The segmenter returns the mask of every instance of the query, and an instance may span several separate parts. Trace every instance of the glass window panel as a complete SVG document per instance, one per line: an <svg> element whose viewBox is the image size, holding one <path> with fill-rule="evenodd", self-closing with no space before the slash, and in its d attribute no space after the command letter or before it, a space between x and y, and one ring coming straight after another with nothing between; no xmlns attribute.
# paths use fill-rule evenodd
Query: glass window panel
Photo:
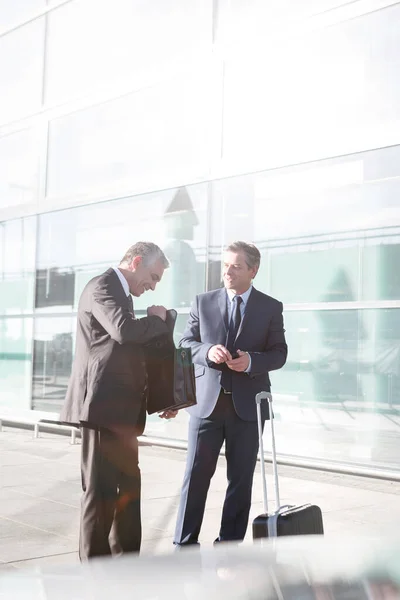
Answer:
<svg viewBox="0 0 400 600"><path fill-rule="evenodd" d="M33 409L38 410L59 413L63 404L71 371L75 330L75 319L71 317L50 317L48 318L36 318L34 332L33 377L32 395Z"/></svg>
<svg viewBox="0 0 400 600"><path fill-rule="evenodd" d="M286 303L307 302L344 302L359 300L358 278L359 270L359 254L357 246L353 247L338 243L324 244L313 244L312 242L302 247L299 243L294 250L287 247L275 248L268 252L269 270L269 280L262 282L264 289L268 283L271 293ZM258 276L256 285L261 283Z"/></svg>
<svg viewBox="0 0 400 600"><path fill-rule="evenodd" d="M32 340L33 326L32 318L6 318L0 317L0 385L1 389L0 400L0 407L16 411L21 410L30 409L31 387Z"/></svg>
<svg viewBox="0 0 400 600"><path fill-rule="evenodd" d="M279 416L277 426L279 447L283 453L347 462L393 468L397 463L397 450L400 438L397 422L399 412L400 370L399 339L400 309L378 309L372 310L286 311L285 324L289 350L289 359L284 369L271 374L273 391L278 401L276 405Z"/></svg>
<svg viewBox="0 0 400 600"><path fill-rule="evenodd" d="M76 254L75 250L78 225L79 209L44 214L39 216L39 229L36 276L36 292L35 305L38 310L73 311L75 295L75 276L74 269L76 265Z"/></svg>
<svg viewBox="0 0 400 600"><path fill-rule="evenodd" d="M9 314L32 313L34 304L35 264L36 234L36 217L28 217L22 219L0 222L0 314Z"/></svg>
<svg viewBox="0 0 400 600"><path fill-rule="evenodd" d="M2 84L2 92L0 96L0 122L4 123L38 110L41 104L44 36L44 19L38 19L5 35L0 38L0 80Z"/></svg>
<svg viewBox="0 0 400 600"><path fill-rule="evenodd" d="M142 0L114 0L112 5L106 0L80 0L80 2L72 2L50 13L48 25L46 100L51 103L67 100L72 97L120 84L134 88L138 88L149 82L165 77L165 73L191 63L197 57L201 57L211 50L212 20L212 0L204 0L200 3L194 0L171 0L167 3L162 0L150 3ZM90 44L87 36L90 30Z"/></svg>
<svg viewBox="0 0 400 600"><path fill-rule="evenodd" d="M396 146L346 157L224 180L213 184L212 230L212 256L217 260L223 246L236 238L254 241L262 251L262 263L254 285L265 292L277 297L285 303L332 302L367 300L400 300L400 276L397 268L400 240L400 212L398 206L400 187L399 167L400 148ZM217 279L215 275L211 287L217 287Z"/></svg>
<svg viewBox="0 0 400 600"><path fill-rule="evenodd" d="M265 0L249 0L245 3L240 0L219 0L217 39L219 44L227 44L242 43L246 40L252 41L256 38L265 39L269 32L275 35L280 28L283 33L286 28L296 22L300 28L299 20L343 6L347 3L343 0L301 0L277 0L265 2ZM348 4L352 0L347 0Z"/></svg>
<svg viewBox="0 0 400 600"><path fill-rule="evenodd" d="M174 81L54 120L50 125L49 142L48 185L48 196L74 196L94 190L103 196L108 193L112 194L148 184L150 180L155 184L170 184L184 175L205 177L208 172L209 128L208 110L211 101L207 89L200 77Z"/></svg>
<svg viewBox="0 0 400 600"><path fill-rule="evenodd" d="M224 134L223 156L229 161L241 159L263 165L286 164L349 151L354 146L391 143L393 130L398 131L400 116L400 87L398 77L400 54L400 4L312 33L303 38L298 36L275 43L264 53L243 58L227 65L224 89Z"/></svg>
<svg viewBox="0 0 400 600"><path fill-rule="evenodd" d="M46 6L45 0L0 0L0 27L2 30L19 24L33 16Z"/></svg>
<svg viewBox="0 0 400 600"><path fill-rule="evenodd" d="M36 132L31 129L26 129L0 138L0 210L12 207L31 205L37 200L38 189L38 169L39 165L38 148L38 141Z"/></svg>
<svg viewBox="0 0 400 600"><path fill-rule="evenodd" d="M205 290L206 252L205 247L207 215L207 198L208 184L200 184L165 191L41 215L38 258L36 304L38 311L76 311L82 289L90 278L119 263L128 247L140 239L154 241L164 249L172 265L165 273L162 281L155 291L135 300L135 309L140 312L150 304L164 304L169 307L188 307L196 294Z"/></svg>

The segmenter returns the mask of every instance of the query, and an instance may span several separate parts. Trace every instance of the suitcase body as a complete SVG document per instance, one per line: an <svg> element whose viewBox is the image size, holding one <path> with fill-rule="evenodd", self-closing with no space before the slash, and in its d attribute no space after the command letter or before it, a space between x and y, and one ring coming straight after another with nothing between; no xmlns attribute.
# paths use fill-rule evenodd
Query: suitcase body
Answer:
<svg viewBox="0 0 400 600"><path fill-rule="evenodd" d="M276 512L271 514L262 514L256 517L253 522L253 539L283 536L302 535L312 535L323 534L323 522L321 509L317 505L308 504L299 506L283 507Z"/></svg>
<svg viewBox="0 0 400 600"><path fill-rule="evenodd" d="M279 485L278 477L273 417L270 420L271 429L272 457L276 503L276 511L271 513L268 509L268 503L265 470L261 415L261 404L262 400L268 400L270 405L269 415L273 416L272 405L272 397L270 393L262 392L256 395L261 471L262 477L264 512L255 518L252 525L253 539L259 539L263 538L298 535L319 535L324 533L322 513L320 507L312 504L280 506Z"/></svg>

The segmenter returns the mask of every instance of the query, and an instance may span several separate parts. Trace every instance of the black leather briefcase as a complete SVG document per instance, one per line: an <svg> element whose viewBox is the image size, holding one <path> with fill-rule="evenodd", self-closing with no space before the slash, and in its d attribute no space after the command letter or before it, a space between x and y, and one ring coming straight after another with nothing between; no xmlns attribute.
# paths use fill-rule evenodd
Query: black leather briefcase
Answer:
<svg viewBox="0 0 400 600"><path fill-rule="evenodd" d="M169 410L176 410L188 407L196 404L194 368L192 363L191 350L187 348L176 348L173 339L173 335L177 314L176 310L168 310L166 322L169 329L169 333L153 340L145 345L145 355L147 375L147 410L148 414Z"/></svg>

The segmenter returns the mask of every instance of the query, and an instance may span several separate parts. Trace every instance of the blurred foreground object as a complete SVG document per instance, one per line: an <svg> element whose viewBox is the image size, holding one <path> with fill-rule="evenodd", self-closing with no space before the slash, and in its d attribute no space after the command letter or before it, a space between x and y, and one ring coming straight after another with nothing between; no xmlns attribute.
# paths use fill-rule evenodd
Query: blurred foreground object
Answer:
<svg viewBox="0 0 400 600"><path fill-rule="evenodd" d="M358 540L327 538L320 536L295 537L260 541L251 546L221 545L213 549L204 550L188 549L184 552L153 556L96 559L87 564L65 567L9 571L0 576L0 598L24 600L108 600L116 596L127 600L181 599L196 600L246 599L273 600L391 600L400 598L400 543L367 539Z"/></svg>

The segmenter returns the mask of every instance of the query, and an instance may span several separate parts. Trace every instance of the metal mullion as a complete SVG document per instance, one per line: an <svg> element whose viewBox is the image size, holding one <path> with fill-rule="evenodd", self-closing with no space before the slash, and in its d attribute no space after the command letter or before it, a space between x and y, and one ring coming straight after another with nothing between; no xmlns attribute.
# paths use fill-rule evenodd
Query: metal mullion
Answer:
<svg viewBox="0 0 400 600"><path fill-rule="evenodd" d="M49 6L48 4L45 8L38 11L30 17L17 24L7 28L7 27L0 31L0 38L4 36L41 18L51 12L64 5L74 1L75 0L60 0Z"/></svg>

